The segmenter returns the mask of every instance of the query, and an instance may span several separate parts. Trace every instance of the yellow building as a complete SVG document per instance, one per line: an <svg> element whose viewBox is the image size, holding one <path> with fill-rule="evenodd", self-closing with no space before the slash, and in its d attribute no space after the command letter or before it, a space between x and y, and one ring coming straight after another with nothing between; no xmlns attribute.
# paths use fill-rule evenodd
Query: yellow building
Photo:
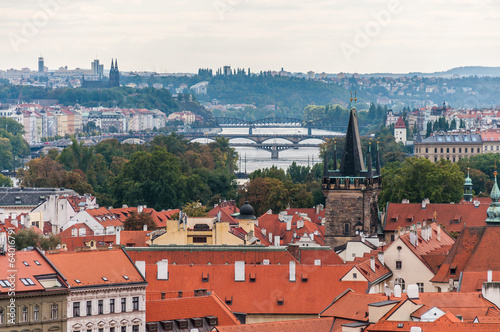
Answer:
<svg viewBox="0 0 500 332"><path fill-rule="evenodd" d="M483 143L480 134L436 134L425 139L419 143L415 143L415 156L426 158L432 162L437 162L442 159L449 160L453 162L458 162L460 159L469 157L483 153Z"/></svg>

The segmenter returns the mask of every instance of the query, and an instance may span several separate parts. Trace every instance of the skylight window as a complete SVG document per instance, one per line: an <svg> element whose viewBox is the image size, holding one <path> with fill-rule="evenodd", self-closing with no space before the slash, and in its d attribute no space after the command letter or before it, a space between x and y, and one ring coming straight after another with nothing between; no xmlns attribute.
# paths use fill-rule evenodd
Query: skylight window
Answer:
<svg viewBox="0 0 500 332"><path fill-rule="evenodd" d="M6 282L8 280L0 280L0 286L4 288L5 288L9 287Z"/></svg>
<svg viewBox="0 0 500 332"><path fill-rule="evenodd" d="M29 278L20 278L21 282L26 286L32 286L36 284Z"/></svg>
<svg viewBox="0 0 500 332"><path fill-rule="evenodd" d="M78 282L78 284L82 282L78 279L74 279L77 284Z"/></svg>
<svg viewBox="0 0 500 332"><path fill-rule="evenodd" d="M109 280L105 277L103 277L101 278L105 281L107 281Z"/></svg>
<svg viewBox="0 0 500 332"><path fill-rule="evenodd" d="M29 266L28 262L24 261L23 260L23 264L26 266Z"/></svg>
<svg viewBox="0 0 500 332"><path fill-rule="evenodd" d="M122 277L126 280L129 280L129 277L126 275L125 275Z"/></svg>
<svg viewBox="0 0 500 332"><path fill-rule="evenodd" d="M34 261L36 265L40 265L42 264L38 261L36 260Z"/></svg>

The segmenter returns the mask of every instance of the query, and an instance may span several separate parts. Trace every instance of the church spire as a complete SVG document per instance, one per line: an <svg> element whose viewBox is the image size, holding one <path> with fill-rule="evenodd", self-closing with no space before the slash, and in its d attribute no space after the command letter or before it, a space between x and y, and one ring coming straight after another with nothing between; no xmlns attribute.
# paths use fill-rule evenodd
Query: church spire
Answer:
<svg viewBox="0 0 500 332"><path fill-rule="evenodd" d="M362 155L362 151L360 142L360 138L358 124L357 112L355 107L350 109L350 114L349 121L346 136L346 140L345 147L342 158L341 163L340 169L342 176L360 176L360 172L365 171Z"/></svg>
<svg viewBox="0 0 500 332"><path fill-rule="evenodd" d="M114 63L112 58L111 67L111 71L115 70L114 69Z"/></svg>
<svg viewBox="0 0 500 332"><path fill-rule="evenodd" d="M494 172L495 180L495 181L490 194L492 201L490 204L490 206L487 210L487 217L486 221L487 223L491 223L500 224L500 201L499 203L500 195L500 191L497 182L497 171Z"/></svg>
<svg viewBox="0 0 500 332"><path fill-rule="evenodd" d="M471 202L472 200L472 189L473 185L469 173L470 168L468 168L467 178L465 179L464 188L464 201Z"/></svg>
<svg viewBox="0 0 500 332"><path fill-rule="evenodd" d="M372 179L373 177L372 165L371 150L371 140L370 140L368 148L367 164L368 174L368 178Z"/></svg>

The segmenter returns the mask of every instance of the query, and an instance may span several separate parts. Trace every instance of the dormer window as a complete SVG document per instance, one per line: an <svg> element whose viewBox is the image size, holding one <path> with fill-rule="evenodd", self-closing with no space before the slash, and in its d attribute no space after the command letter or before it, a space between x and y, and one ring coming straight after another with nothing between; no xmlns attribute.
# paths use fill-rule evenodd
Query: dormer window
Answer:
<svg viewBox="0 0 500 332"><path fill-rule="evenodd" d="M450 275L455 275L456 273L457 267L456 265L452 265L451 267L450 265Z"/></svg>

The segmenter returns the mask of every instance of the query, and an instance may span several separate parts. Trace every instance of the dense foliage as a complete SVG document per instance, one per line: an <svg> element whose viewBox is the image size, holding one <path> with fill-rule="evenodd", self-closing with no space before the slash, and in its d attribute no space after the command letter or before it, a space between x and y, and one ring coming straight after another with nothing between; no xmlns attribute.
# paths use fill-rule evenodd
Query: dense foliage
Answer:
<svg viewBox="0 0 500 332"><path fill-rule="evenodd" d="M18 176L23 186L52 187L64 187L73 189L79 193L94 193L100 205L109 206L119 206L126 204L131 206L146 205L158 210L172 208L179 208L189 202L199 200L206 203L214 196L218 194L225 198L236 198L236 189L232 183L237 157L236 153L225 139L219 139L207 145L196 143L189 143L180 136L173 134L167 136L156 136L149 145L141 145L121 144L115 139L106 140L92 147L87 147L75 140L59 154L53 149L47 156L29 161L24 169L19 170Z"/></svg>
<svg viewBox="0 0 500 332"><path fill-rule="evenodd" d="M19 159L29 155L30 151L29 144L23 139L24 130L23 126L10 118L0 117L0 169L14 169L21 164L20 163Z"/></svg>
<svg viewBox="0 0 500 332"><path fill-rule="evenodd" d="M400 202L404 199L408 199L412 203L418 203L427 198L433 203L441 203L460 202L463 192L464 175L457 164L453 164L447 160L442 160L435 164L424 158L411 157L413 158L407 158L402 162L396 162L390 163L382 170L383 182L383 188L379 198L379 206L384 207L387 202Z"/></svg>
<svg viewBox="0 0 500 332"><path fill-rule="evenodd" d="M17 250L21 250L30 247L36 247L40 248L44 250L54 249L61 244L60 237L53 235L49 237L45 237L31 229L25 229L20 230L14 235L16 248Z"/></svg>

